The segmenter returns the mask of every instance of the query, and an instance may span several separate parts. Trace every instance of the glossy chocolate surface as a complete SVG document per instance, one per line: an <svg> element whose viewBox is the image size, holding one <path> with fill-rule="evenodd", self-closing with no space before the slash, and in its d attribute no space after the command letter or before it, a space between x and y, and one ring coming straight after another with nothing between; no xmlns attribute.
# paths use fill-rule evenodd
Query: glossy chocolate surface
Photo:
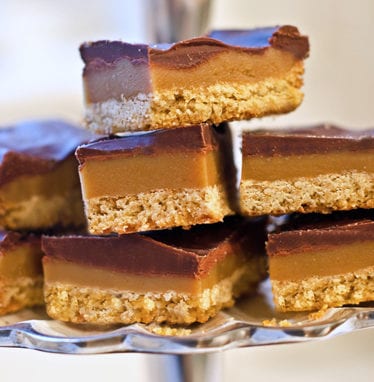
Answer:
<svg viewBox="0 0 374 382"><path fill-rule="evenodd" d="M253 224L240 219L227 219L225 223L220 223L194 227L189 230L176 229L169 231L151 232L147 234L133 234L106 237L88 236L42 237L42 247L47 257L80 264L90 267L95 267L144 275L174 275L199 278L207 273L219 260L236 253L235 249L241 248L244 243L247 249L252 249L255 255L263 253L264 239L264 224Z"/></svg>
<svg viewBox="0 0 374 382"><path fill-rule="evenodd" d="M119 60L126 59L135 64L146 64L150 62L177 69L182 68L194 67L205 61L216 54L224 50L239 50L251 54L260 54L270 47L290 52L298 59L304 59L309 53L309 44L307 36L302 36L294 26L282 26L277 27L261 28L249 30L222 30L212 31L208 36L195 38L171 44L162 44L151 46L136 44L130 44L118 41L101 41L82 44L80 48L80 53L86 65L84 73L113 65Z"/></svg>
<svg viewBox="0 0 374 382"><path fill-rule="evenodd" d="M323 124L315 126L297 129L260 130L243 133L243 143L242 152L244 156L263 156L267 157L299 155L308 154L323 154L331 152L374 150L374 129L360 130L350 130L327 124Z"/></svg>
<svg viewBox="0 0 374 382"><path fill-rule="evenodd" d="M89 132L64 122L56 120L44 120L42 121L32 121L19 123L13 126L0 129L0 185L8 182L22 175L32 175L44 173L50 171L62 161L72 154L78 145L89 141L96 136Z"/></svg>
<svg viewBox="0 0 374 382"><path fill-rule="evenodd" d="M271 27L248 30L222 30L212 31L208 36L212 38L221 41L227 45L238 46L249 49L262 49L270 46L290 52L299 59L303 59L307 57L309 50L309 43L307 37L301 35L296 27L292 26L282 26L280 27Z"/></svg>
<svg viewBox="0 0 374 382"><path fill-rule="evenodd" d="M327 215L314 214L302 215L295 215L290 217L290 221L282 227L282 232L272 234L268 235L267 250L269 256L286 256L292 254L300 254L320 250L332 249L344 245L369 241L374 241L374 215L372 210L356 210L358 211L341 212L337 212Z"/></svg>
<svg viewBox="0 0 374 382"><path fill-rule="evenodd" d="M148 62L148 46L140 44L137 45L125 43L120 41L114 41L102 40L91 43L85 43L81 45L80 50L82 58L85 63L90 63L99 58L103 63L110 64L121 58L127 58L135 64L146 63Z"/></svg>
<svg viewBox="0 0 374 382"><path fill-rule="evenodd" d="M143 155L153 155L159 152L190 152L211 151L216 149L218 144L215 135L214 129L207 124L172 129L158 130L145 133L132 133L124 137L102 140L85 145L80 146L76 151L76 155L80 163L83 164L86 158L98 157L103 158L118 155L130 156Z"/></svg>

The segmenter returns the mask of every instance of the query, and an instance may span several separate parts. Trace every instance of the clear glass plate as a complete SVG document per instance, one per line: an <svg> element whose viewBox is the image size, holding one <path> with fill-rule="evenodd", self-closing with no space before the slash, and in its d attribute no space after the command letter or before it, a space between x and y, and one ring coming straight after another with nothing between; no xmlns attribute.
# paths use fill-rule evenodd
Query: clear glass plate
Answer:
<svg viewBox="0 0 374 382"><path fill-rule="evenodd" d="M374 327L374 302L358 306L351 306L339 308L332 308L316 314L300 313L276 313L272 305L269 281L265 281L260 287L257 295L240 300L233 308L223 311L206 323L186 328L177 327L169 328L161 326L136 324L125 326L96 327L87 325L72 325L49 319L42 308L26 310L16 314L0 317L0 347L20 347L65 354L94 354L114 352L137 352L181 355L203 353L234 348L256 346L303 342L327 338L365 328ZM157 334L166 330L167 335Z"/></svg>

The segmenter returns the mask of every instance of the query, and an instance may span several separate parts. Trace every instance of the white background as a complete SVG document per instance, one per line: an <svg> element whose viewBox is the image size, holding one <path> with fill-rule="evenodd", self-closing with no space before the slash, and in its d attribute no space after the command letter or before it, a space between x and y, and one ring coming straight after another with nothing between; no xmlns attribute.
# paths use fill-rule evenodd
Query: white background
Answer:
<svg viewBox="0 0 374 382"><path fill-rule="evenodd" d="M118 0L65 1L31 0L0 0L0 125L32 117L65 117L77 122L81 119L83 107L81 87L81 73L82 67L77 48L82 41L107 38L140 41L145 39L142 12L142 1ZM252 125L313 123L319 121L330 121L353 127L368 127L374 125L374 1L370 0L246 0L215 0L211 16L211 26L237 28L281 24L293 24L310 36L311 53L306 65L304 103L298 110L286 116L251 122ZM317 343L234 350L222 354L224 381L301 381L371 381L374 368L374 329ZM122 354L91 356L67 356L15 349L0 349L0 382L24 380L55 381L156 381L158 376L149 369L162 362L160 357L135 354Z"/></svg>

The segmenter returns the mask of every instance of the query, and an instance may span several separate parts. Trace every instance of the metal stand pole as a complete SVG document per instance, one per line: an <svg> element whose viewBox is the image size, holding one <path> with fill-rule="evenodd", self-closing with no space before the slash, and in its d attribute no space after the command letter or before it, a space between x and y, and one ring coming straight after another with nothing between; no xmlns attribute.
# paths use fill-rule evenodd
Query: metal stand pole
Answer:
<svg viewBox="0 0 374 382"><path fill-rule="evenodd" d="M152 381L173 382L221 382L223 375L223 357L222 353L210 353L206 354L186 355L172 355L158 356L152 359L150 371Z"/></svg>
<svg viewBox="0 0 374 382"><path fill-rule="evenodd" d="M196 37L205 32L208 25L211 0L145 0L147 19L147 30L149 41L155 43L167 43L176 42L187 38Z"/></svg>

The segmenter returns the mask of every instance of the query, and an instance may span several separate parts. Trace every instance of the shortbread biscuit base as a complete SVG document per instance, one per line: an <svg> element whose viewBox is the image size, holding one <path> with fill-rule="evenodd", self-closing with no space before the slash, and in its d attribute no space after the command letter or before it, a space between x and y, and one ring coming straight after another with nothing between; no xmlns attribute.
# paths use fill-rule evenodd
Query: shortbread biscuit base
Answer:
<svg viewBox="0 0 374 382"><path fill-rule="evenodd" d="M221 309L232 306L235 298L244 293L252 293L265 273L262 260L257 258L241 268L236 270L230 277L222 280L210 288L204 289L199 295L193 295L186 293L180 293L172 290L162 293L150 292L143 294L130 291L109 290L75 286L58 283L46 283L44 293L48 316L56 319L76 323L109 324L121 323L128 324L137 322L148 323L153 322L158 323L167 322L171 324L190 324L196 322L204 322L218 313Z"/></svg>
<svg viewBox="0 0 374 382"><path fill-rule="evenodd" d="M41 276L35 278L25 277L13 279L8 279L0 278L0 315L11 313L27 307L30 307L44 304L43 291L43 277Z"/></svg>
<svg viewBox="0 0 374 382"><path fill-rule="evenodd" d="M198 189L188 189L176 190L166 189L120 197L106 197L92 198L85 201L85 207L88 220L88 229L91 234L126 233L161 229L181 226L186 227L193 225L218 222L223 220L224 216L232 214L222 187L216 185Z"/></svg>
<svg viewBox="0 0 374 382"><path fill-rule="evenodd" d="M272 280L272 287L275 305L277 310L282 311L301 311L316 310L329 307L335 307L347 304L357 304L362 302L374 300L374 266L345 274L330 276L316 276L302 280L292 281L282 281Z"/></svg>
<svg viewBox="0 0 374 382"><path fill-rule="evenodd" d="M98 103L87 104L85 118L87 128L96 133L110 134L124 131L147 130L192 125L205 122L217 124L225 121L242 120L274 114L287 113L297 108L302 101L303 95L300 89L303 83L302 76L304 72L303 62L297 62L286 76L281 78L269 78L253 84L239 84L220 83L202 88L174 88L151 94L140 94L128 99L124 98L120 101L113 99Z"/></svg>
<svg viewBox="0 0 374 382"><path fill-rule="evenodd" d="M65 195L56 195L51 197L47 197L43 195L32 195L29 199L11 203L0 200L0 226L12 230L36 230L47 229L55 226L66 227L70 226L79 227L84 226L85 221L82 198L79 188Z"/></svg>
<svg viewBox="0 0 374 382"><path fill-rule="evenodd" d="M374 175L355 171L342 174L332 174L322 175L311 178L298 178L291 180L265 181L242 180L240 184L240 210L242 214L253 216L268 214L276 215L285 214L293 212L308 213L314 212L323 213L327 213L338 210L350 210L360 208L374 208Z"/></svg>

